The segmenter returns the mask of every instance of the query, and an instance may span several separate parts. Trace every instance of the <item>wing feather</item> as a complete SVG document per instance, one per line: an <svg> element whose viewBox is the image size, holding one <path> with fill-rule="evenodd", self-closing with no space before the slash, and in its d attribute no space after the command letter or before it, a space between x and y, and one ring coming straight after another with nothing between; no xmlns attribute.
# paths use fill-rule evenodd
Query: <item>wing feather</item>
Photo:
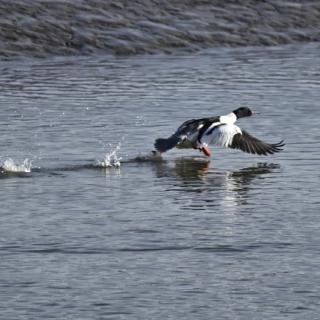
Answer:
<svg viewBox="0 0 320 320"><path fill-rule="evenodd" d="M252 136L247 132L243 130L242 129L242 133L238 133L234 135L232 140L228 147L241 150L245 152L254 154L263 155L273 154L282 150L284 150L281 148L285 145L283 141L283 140L278 143L272 144L266 143Z"/></svg>
<svg viewBox="0 0 320 320"><path fill-rule="evenodd" d="M161 152L165 152L175 147L180 148L196 148L198 139L207 128L214 122L218 121L220 117L213 117L209 118L193 119L186 121L180 125L174 134L167 138L160 138L155 140L154 146L157 151Z"/></svg>
<svg viewBox="0 0 320 320"><path fill-rule="evenodd" d="M213 117L209 118L193 119L185 121L182 125L179 126L175 133L175 135L188 135L186 136L192 135L196 132L200 132L204 131L213 123L218 121L220 117Z"/></svg>

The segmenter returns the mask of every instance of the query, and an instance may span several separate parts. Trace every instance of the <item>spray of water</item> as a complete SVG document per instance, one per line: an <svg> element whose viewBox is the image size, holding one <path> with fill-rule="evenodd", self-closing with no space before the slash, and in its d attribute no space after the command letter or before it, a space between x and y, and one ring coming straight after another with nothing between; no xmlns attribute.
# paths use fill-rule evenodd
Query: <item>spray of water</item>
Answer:
<svg viewBox="0 0 320 320"><path fill-rule="evenodd" d="M108 168L112 167L116 168L120 168L121 162L120 162L122 158L119 156L118 155L119 152L121 148L121 143L118 143L115 147L111 146L110 147L110 151L106 153L105 158L104 160L98 162L98 165L102 167Z"/></svg>
<svg viewBox="0 0 320 320"><path fill-rule="evenodd" d="M32 166L32 161L28 159L25 159L22 163L18 163L13 160L14 159L9 158L5 160L2 166L2 170L8 172L18 172L27 173L31 172Z"/></svg>

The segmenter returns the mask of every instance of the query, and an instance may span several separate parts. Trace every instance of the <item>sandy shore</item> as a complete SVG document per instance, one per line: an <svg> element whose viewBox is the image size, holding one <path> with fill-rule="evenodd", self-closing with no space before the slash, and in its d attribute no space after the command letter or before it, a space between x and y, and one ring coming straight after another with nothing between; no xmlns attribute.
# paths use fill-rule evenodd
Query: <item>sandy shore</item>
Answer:
<svg viewBox="0 0 320 320"><path fill-rule="evenodd" d="M63 55L88 54L102 52L118 55L124 55L163 52L172 53L178 50L191 51L217 46L267 46L300 42L320 41L320 1L286 1L278 0L254 1L180 0L65 0L52 1L46 0L0 0L0 57L5 58L19 56L27 56L44 57L50 55Z"/></svg>

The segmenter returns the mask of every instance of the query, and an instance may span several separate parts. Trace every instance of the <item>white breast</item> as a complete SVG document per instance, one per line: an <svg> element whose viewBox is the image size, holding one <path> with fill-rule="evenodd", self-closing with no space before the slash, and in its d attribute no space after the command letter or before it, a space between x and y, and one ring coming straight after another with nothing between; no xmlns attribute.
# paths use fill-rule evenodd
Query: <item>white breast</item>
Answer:
<svg viewBox="0 0 320 320"><path fill-rule="evenodd" d="M241 129L237 126L233 124L225 124L217 126L212 130L212 132L208 131L206 131L211 133L209 135L205 133L202 137L201 142L206 145L213 144L219 146L227 147L231 145L233 138L235 134L242 133Z"/></svg>

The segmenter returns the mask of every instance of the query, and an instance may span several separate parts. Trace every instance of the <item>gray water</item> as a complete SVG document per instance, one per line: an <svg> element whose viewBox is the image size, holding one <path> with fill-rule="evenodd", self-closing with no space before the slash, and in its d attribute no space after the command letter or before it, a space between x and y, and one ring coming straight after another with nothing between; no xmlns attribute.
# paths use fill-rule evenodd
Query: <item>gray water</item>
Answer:
<svg viewBox="0 0 320 320"><path fill-rule="evenodd" d="M46 57L50 55L77 55L97 53L107 53L117 55L133 55L145 53L175 53L179 50L186 52L194 52L209 47L269 46L298 43L320 42L320 2L316 0L279 0L249 1L202 1L168 0L155 1L145 0L62 0L58 1L38 0L0 0L0 57L11 59L13 56Z"/></svg>
<svg viewBox="0 0 320 320"><path fill-rule="evenodd" d="M257 49L253 48L208 50L195 55L167 56L163 55L116 58L108 56L77 58L33 59L1 62L0 141L2 172L0 176L0 319L17 319L318 319L320 310L319 189L320 46L315 44ZM248 105L261 114L238 122L240 126L268 143L285 139L286 144L284 152L267 157L252 156L238 151L214 148L211 160L194 150L173 150L157 160L149 156L155 138L168 135L182 122L190 118L228 113L239 105Z"/></svg>

